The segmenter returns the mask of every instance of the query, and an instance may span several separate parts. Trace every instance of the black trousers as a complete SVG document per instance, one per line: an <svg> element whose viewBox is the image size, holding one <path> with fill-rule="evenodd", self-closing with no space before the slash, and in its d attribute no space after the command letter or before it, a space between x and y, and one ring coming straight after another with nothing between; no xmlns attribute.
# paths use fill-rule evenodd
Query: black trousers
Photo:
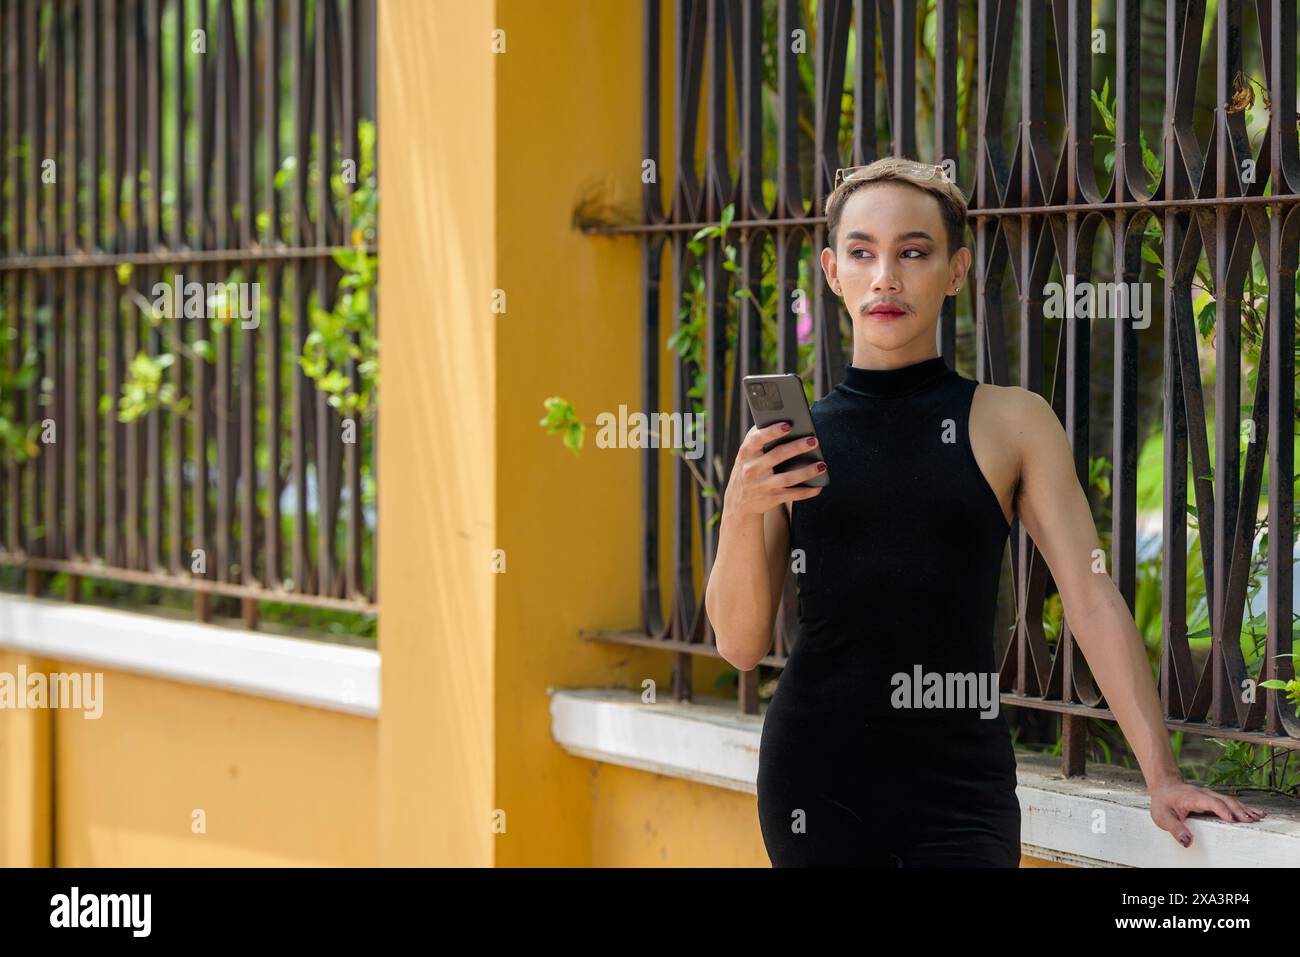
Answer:
<svg viewBox="0 0 1300 957"><path fill-rule="evenodd" d="M1019 867L1021 813L1016 794L1015 759L1005 719L908 712L872 718L855 727L827 723L824 716L788 714L770 707L763 726L757 784L759 821L769 858L776 867Z"/></svg>

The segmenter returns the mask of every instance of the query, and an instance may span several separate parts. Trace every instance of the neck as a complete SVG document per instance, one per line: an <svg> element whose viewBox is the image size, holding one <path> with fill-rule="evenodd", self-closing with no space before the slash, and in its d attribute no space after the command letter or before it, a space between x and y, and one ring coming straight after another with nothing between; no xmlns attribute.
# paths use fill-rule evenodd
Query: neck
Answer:
<svg viewBox="0 0 1300 957"><path fill-rule="evenodd" d="M859 366L856 361L846 367L842 387L851 394L874 397L894 397L911 394L932 385L953 374L943 357L935 354L926 357L897 362L889 366L869 367Z"/></svg>
<svg viewBox="0 0 1300 957"><path fill-rule="evenodd" d="M884 353L879 351L856 347L850 364L854 367L866 370L885 370L903 367L916 364L930 359L939 357L937 351L932 348L925 352L906 354Z"/></svg>

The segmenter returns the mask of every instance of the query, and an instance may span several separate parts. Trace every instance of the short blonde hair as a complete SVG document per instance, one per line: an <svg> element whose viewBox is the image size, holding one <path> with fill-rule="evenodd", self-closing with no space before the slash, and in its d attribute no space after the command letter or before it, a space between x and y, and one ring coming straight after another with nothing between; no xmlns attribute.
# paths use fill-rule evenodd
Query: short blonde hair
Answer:
<svg viewBox="0 0 1300 957"><path fill-rule="evenodd" d="M828 243L833 250L836 246L836 234L844 206L850 195L863 187L884 182L901 182L925 191L935 197L948 234L948 256L965 246L965 230L968 220L968 207L964 196L959 187L947 177L943 167L923 163L907 158L890 156L882 158L862 168L854 168L827 197L824 211L827 218Z"/></svg>

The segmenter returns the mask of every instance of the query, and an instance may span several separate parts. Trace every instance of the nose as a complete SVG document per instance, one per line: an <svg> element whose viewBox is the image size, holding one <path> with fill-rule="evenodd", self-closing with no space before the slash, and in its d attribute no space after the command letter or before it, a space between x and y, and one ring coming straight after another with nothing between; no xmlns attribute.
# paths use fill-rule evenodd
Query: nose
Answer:
<svg viewBox="0 0 1300 957"><path fill-rule="evenodd" d="M874 292L891 292L896 293L899 289L899 285L892 261L882 256L877 259L878 265L872 277L870 289Z"/></svg>

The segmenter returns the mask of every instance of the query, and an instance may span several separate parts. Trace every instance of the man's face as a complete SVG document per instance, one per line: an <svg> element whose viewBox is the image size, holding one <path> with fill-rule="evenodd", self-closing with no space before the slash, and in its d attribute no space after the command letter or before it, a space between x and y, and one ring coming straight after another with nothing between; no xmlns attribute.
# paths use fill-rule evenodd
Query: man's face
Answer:
<svg viewBox="0 0 1300 957"><path fill-rule="evenodd" d="M949 258L947 233L936 198L924 191L900 183L886 182L857 189L846 201L837 231L837 249L823 249L821 262L832 290L838 288L854 324L854 336L881 350L894 350L915 342L932 352L936 325L943 299L962 284L970 264L970 250L962 248Z"/></svg>

